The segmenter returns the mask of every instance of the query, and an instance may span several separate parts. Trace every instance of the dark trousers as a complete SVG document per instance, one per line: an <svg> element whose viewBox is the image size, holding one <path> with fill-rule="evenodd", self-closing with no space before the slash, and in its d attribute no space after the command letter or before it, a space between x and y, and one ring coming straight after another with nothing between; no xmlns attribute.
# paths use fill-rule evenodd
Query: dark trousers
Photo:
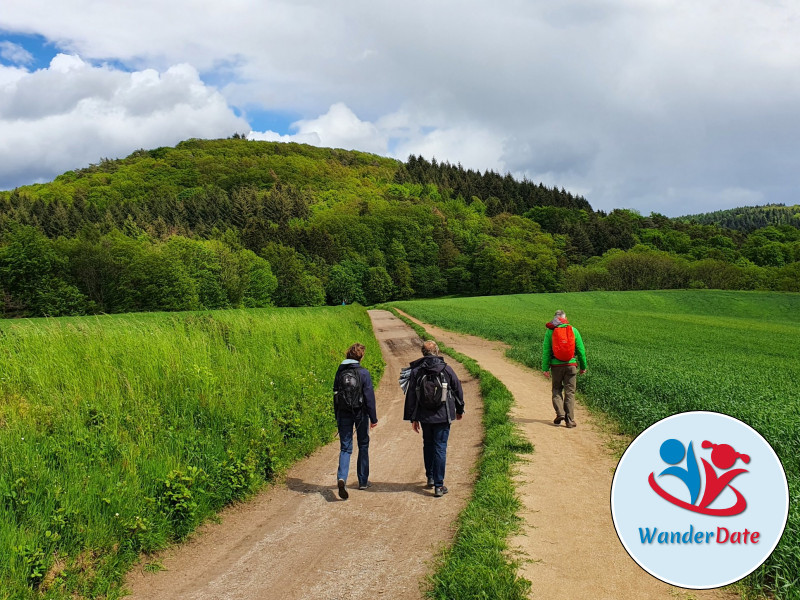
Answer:
<svg viewBox="0 0 800 600"><path fill-rule="evenodd" d="M423 451L426 475L428 479L433 479L435 487L441 487L444 483L446 460L447 446L450 430L450 423L421 423L422 434L423 438Z"/></svg>
<svg viewBox="0 0 800 600"><path fill-rule="evenodd" d="M574 421L574 401L576 388L577 366L573 365L551 365L552 394L552 403L557 415L561 417L566 417L567 421Z"/></svg>
<svg viewBox="0 0 800 600"><path fill-rule="evenodd" d="M369 428L370 420L368 416L362 413L355 415L344 412L340 412L337 419L337 423L340 441L340 452L337 479L347 480L353 447L353 433L355 428L358 446L357 473L359 485L367 483L369 475Z"/></svg>

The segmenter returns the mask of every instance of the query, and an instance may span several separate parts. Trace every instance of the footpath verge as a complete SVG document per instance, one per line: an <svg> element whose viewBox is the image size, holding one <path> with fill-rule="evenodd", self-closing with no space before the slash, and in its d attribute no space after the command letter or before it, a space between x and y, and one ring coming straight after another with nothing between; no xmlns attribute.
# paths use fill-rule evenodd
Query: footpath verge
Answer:
<svg viewBox="0 0 800 600"><path fill-rule="evenodd" d="M513 479L515 464L523 460L523 455L533 452L533 446L523 436L511 419L509 411L514 399L504 384L472 359L437 341L440 350L462 363L471 375L479 379L484 405L484 443L477 467L477 477L471 499L457 520L455 537L452 545L442 551L435 563L434 570L428 577L429 583L426 594L429 598L442 599L454 598L465 599L492 598L510 600L527 598L532 583L518 574L518 568L522 559L509 547L508 538L520 529L521 519L518 514L522 506ZM436 339L425 330L390 306L388 310L415 330L422 339Z"/></svg>

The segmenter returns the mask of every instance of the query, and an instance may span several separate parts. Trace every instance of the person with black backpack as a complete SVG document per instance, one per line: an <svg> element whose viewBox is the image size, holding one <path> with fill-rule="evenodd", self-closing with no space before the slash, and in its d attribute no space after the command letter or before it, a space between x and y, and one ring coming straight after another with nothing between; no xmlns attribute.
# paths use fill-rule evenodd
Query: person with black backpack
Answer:
<svg viewBox="0 0 800 600"><path fill-rule="evenodd" d="M461 383L453 370L439 354L438 345L432 341L425 341L422 346L423 357L412 362L405 373L401 374L401 384L406 383L406 393L404 411L404 420L411 421L413 430L418 434L422 430L423 444L423 455L428 488L434 488L434 497L441 497L449 491L444 484L447 446L452 421L462 419L465 407Z"/></svg>
<svg viewBox="0 0 800 600"><path fill-rule="evenodd" d="M366 490L369 486L369 430L376 427L378 423L373 385L369 371L360 364L365 352L365 346L356 342L347 351L345 360L339 365L334 381L334 409L340 441L340 451L337 475L338 492L341 499L346 500L349 496L346 486L353 446L353 432L355 427L358 446L357 468L358 486L360 490Z"/></svg>

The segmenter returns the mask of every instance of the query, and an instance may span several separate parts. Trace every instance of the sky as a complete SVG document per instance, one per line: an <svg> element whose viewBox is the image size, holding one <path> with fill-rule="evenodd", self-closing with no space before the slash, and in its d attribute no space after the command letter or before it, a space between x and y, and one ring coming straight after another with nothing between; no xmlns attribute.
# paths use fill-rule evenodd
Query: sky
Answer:
<svg viewBox="0 0 800 600"><path fill-rule="evenodd" d="M404 160L412 153L482 171L492 170L582 194L595 209L628 208L673 216L770 203L798 204L800 176L800 3L793 0L492 0L376 2L372 0L173 0L169 3L153 0L3 0L0 10L0 189L51 180L61 172L190 138L224 138L240 132L255 140L292 141L371 152Z"/></svg>

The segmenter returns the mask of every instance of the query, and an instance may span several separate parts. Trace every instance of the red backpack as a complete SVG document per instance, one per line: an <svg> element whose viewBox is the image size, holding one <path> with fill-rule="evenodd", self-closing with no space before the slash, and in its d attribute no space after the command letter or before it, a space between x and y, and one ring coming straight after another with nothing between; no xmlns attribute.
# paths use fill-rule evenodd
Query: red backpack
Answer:
<svg viewBox="0 0 800 600"><path fill-rule="evenodd" d="M552 351L555 358L563 362L568 362L574 358L575 352L575 336L571 325L567 325L562 327L557 327L553 329L552 340Z"/></svg>

